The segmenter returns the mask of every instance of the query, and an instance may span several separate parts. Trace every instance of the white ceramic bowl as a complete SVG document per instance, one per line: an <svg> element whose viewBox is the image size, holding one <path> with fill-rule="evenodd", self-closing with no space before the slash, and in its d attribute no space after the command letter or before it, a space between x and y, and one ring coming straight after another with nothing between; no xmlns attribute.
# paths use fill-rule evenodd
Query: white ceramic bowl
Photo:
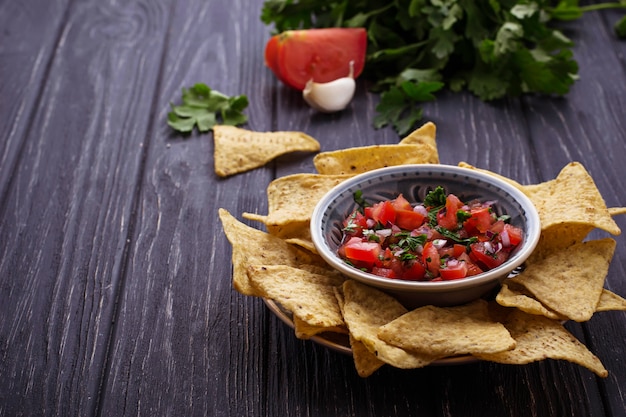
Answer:
<svg viewBox="0 0 626 417"><path fill-rule="evenodd" d="M440 306L459 305L490 294L511 274L521 267L537 245L540 234L540 223L538 214L532 202L517 188L493 176L475 170L454 166L434 164L396 166L369 171L349 179L329 191L318 203L312 215L311 224L312 239L318 253L333 267L349 277L389 293L410 309L423 305L435 305ZM511 224L522 228L524 235L523 242L511 254L508 260L498 267L477 275L458 280L430 282L392 279L377 276L347 265L337 254L342 238L342 222L357 206L354 200L354 192L361 190L365 200L371 203L396 198L401 192L410 203L422 202L427 193L441 185L447 193L453 193L463 201L478 200L495 202L492 207L498 215L508 214L511 218Z"/></svg>

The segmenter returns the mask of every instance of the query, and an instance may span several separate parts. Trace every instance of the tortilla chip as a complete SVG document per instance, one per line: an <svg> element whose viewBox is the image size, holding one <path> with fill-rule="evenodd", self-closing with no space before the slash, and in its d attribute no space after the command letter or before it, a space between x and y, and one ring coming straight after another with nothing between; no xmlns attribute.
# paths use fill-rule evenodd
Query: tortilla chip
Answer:
<svg viewBox="0 0 626 417"><path fill-rule="evenodd" d="M512 349L516 343L502 324L491 320L485 300L480 299L462 306L446 307L424 306L407 313L387 324L380 327L378 335L383 341L410 351L414 351L434 356L443 357L475 353L494 353Z"/></svg>
<svg viewBox="0 0 626 417"><path fill-rule="evenodd" d="M232 246L233 282L234 288L244 295L261 296L258 290L252 286L248 278L247 271L248 266L261 264L268 265L284 265L297 266L303 264L327 265L318 255L312 254L287 243L281 239L246 225L233 217L227 210L220 208L219 214L225 234Z"/></svg>
<svg viewBox="0 0 626 417"><path fill-rule="evenodd" d="M343 175L347 174L351 175L363 173L372 170L389 166L408 164L414 164L439 163L437 148L427 144L418 145L414 144L398 144L396 145L378 145L363 147L352 148L328 152L323 152L316 155L313 160L315 167L319 174L330 175Z"/></svg>
<svg viewBox="0 0 626 417"><path fill-rule="evenodd" d="M626 214L626 207L610 207L612 208L608 208L609 214L612 216L614 216Z"/></svg>
<svg viewBox="0 0 626 417"><path fill-rule="evenodd" d="M289 131L267 132L257 132L226 125L217 125L213 127L214 137L214 167L217 175L224 177L261 167L280 155L296 151L313 152L321 150L319 142L310 136L301 132Z"/></svg>
<svg viewBox="0 0 626 417"><path fill-rule="evenodd" d="M291 223L304 224L310 220L313 211L319 200L331 189L352 176L349 175L294 174L273 180L267 188L268 208L268 216L263 216L244 212L243 217L262 222L267 226L285 226Z"/></svg>
<svg viewBox="0 0 626 417"><path fill-rule="evenodd" d="M270 298L278 303L299 319L311 326L320 327L332 327L343 326L344 322L332 287L342 284L344 279L333 273L321 274L285 265L250 265L248 269L248 276L251 283L264 297Z"/></svg>
<svg viewBox="0 0 626 417"><path fill-rule="evenodd" d="M603 198L591 177L581 163L571 162L562 169L556 179L535 185L524 186L523 190L534 203L540 215L542 229L546 229L556 225L570 224L589 225L606 231L614 235L619 235L621 231L612 218Z"/></svg>
<svg viewBox="0 0 626 417"><path fill-rule="evenodd" d="M603 288L604 283L616 244L614 240L610 238L594 240L576 244L563 251L554 252L537 262L528 264L525 270L509 280L525 287L538 300L545 306L561 315L578 322L588 321L596 310Z"/></svg>
<svg viewBox="0 0 626 417"><path fill-rule="evenodd" d="M620 296L608 290L604 289L603 291L596 309L597 312L604 311L626 311L626 300Z"/></svg>
<svg viewBox="0 0 626 417"><path fill-rule="evenodd" d="M515 308L503 323L517 343L516 347L512 350L489 354L485 353L473 355L481 359L506 364L525 364L546 359L565 360L586 367L601 377L607 377L608 373L599 359L592 353L557 321L542 316L528 314Z"/></svg>
<svg viewBox="0 0 626 417"><path fill-rule="evenodd" d="M439 357L418 353L413 353L389 344L380 339L377 334L379 327L406 313L406 309L394 298L381 291L352 280L346 280L343 285L344 305L343 310L344 320L350 332L354 339L363 343L366 348L380 360L393 366L404 369L424 367Z"/></svg>
<svg viewBox="0 0 626 417"><path fill-rule="evenodd" d="M358 375L364 378L370 376L386 363L381 360L373 353L361 342L357 340L350 334L349 339L355 365Z"/></svg>
<svg viewBox="0 0 626 417"><path fill-rule="evenodd" d="M507 307L515 307L529 314L542 315L549 318L557 320L565 320L566 318L547 308L536 299L526 290L520 285L515 285L515 283L509 283L504 282L495 299L498 304Z"/></svg>
<svg viewBox="0 0 626 417"><path fill-rule="evenodd" d="M360 377L368 377L385 364L385 363L376 357L376 355L369 351L363 343L355 339L352 334L349 333L349 341L356 370ZM343 315L345 303L342 286L334 288L335 295L340 309Z"/></svg>
<svg viewBox="0 0 626 417"><path fill-rule="evenodd" d="M302 320L296 316L293 316L294 330L297 338L306 340L311 338L313 336L328 332L337 333L347 334L348 332L347 328L344 325L328 327L326 326L315 326L308 323Z"/></svg>
<svg viewBox="0 0 626 417"><path fill-rule="evenodd" d="M402 144L408 144L427 145L437 149L436 138L436 125L431 122L427 122L417 129L412 132L401 140L399 143Z"/></svg>

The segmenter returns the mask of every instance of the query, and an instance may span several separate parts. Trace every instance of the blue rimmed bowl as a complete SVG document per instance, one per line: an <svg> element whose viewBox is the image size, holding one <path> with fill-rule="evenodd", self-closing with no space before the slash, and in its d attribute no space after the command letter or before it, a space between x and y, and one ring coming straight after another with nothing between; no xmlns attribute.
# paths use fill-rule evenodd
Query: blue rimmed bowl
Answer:
<svg viewBox="0 0 626 417"><path fill-rule="evenodd" d="M311 236L316 249L326 262L346 276L389 293L410 309L424 305L450 306L463 304L492 293L510 275L520 268L535 248L540 236L540 223L537 211L532 202L518 189L497 177L474 170L455 166L435 164L420 164L395 166L370 171L348 179L331 190L316 205L311 218ZM360 190L364 199L370 203L393 199L401 193L411 203L423 202L426 195L439 186L443 187L446 193L453 193L463 201L477 200L494 202L493 207L497 215L509 215L511 223L524 231L523 241L511 254L508 260L498 267L477 275L458 280L433 282L400 280L381 277L365 272L346 263L336 253L342 242L342 223L357 206L354 200L354 193Z"/></svg>

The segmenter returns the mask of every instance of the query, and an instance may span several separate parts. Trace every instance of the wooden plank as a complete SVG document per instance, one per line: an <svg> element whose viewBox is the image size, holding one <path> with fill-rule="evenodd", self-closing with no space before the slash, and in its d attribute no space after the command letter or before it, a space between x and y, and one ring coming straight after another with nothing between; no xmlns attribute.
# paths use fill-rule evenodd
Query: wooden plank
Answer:
<svg viewBox="0 0 626 417"><path fill-rule="evenodd" d="M3 241L0 268L2 317L1 330L3 415L90 415L96 408L110 332L123 269L137 183L141 169L153 100L154 86L157 82L168 17L168 6L162 2L92 2L75 2L69 11L57 43L43 42L41 56L55 52L25 137L12 137L12 141L24 140L3 207L0 234ZM51 12L32 10L22 20L23 28L14 36L27 36L39 23L43 36L53 34L59 18L55 18L54 4L50 4ZM31 16L35 19L51 18L49 30L43 22L28 21Z"/></svg>
<svg viewBox="0 0 626 417"><path fill-rule="evenodd" d="M256 12L260 3L238 0L205 2L177 1L173 10L162 82L158 87L157 115L151 122L155 125L143 178L124 291L120 306L103 401L100 413L104 415L164 414L175 415L262 415L265 398L264 388L268 366L265 347L272 336L261 300L245 297L232 290L231 278L230 245L224 236L217 211L224 207L240 220L242 211L266 211L265 188L273 174L273 165L220 180L214 172L212 134L195 133L184 139L165 125L170 102L180 102L180 89L201 82L228 95L246 94L250 101L247 128L262 131L272 129L272 103L271 78L263 69L264 30Z"/></svg>
<svg viewBox="0 0 626 417"><path fill-rule="evenodd" d="M0 6L0 26L2 30L2 41L0 41L0 89L4 98L0 101L0 110L4 116L0 120L0 159L0 196L4 195L10 183L10 179L24 145L24 140L38 97L41 92L54 51L64 23L64 15L68 7L68 1L60 0L46 2L43 6L40 2L27 0L22 2L3 2ZM35 27L39 30L31 30Z"/></svg>
<svg viewBox="0 0 626 417"><path fill-rule="evenodd" d="M626 72L623 65L624 42L617 39L613 32L613 23L622 16L620 12L610 11L589 13L576 23L568 26L568 34L576 43L575 56L580 65L580 79L565 100L550 100L528 97L527 104L531 131L543 179L554 178L563 166L570 161L580 161L594 179L608 206L626 206L626 184L622 181L626 154L626 127L623 110L626 106ZM625 416L626 390L626 363L616 359L626 356L626 349L620 341L626 339L626 330L623 325L626 320L626 313L622 312L597 313L589 322L584 324L577 335L603 362L609 373L609 378L599 381L607 414L615 416ZM623 278L626 272L626 250L623 237L616 237L617 248L604 286L626 298L626 283ZM622 230L626 230L626 216L619 216L614 218ZM590 238L602 238L610 236L606 232L593 232Z"/></svg>

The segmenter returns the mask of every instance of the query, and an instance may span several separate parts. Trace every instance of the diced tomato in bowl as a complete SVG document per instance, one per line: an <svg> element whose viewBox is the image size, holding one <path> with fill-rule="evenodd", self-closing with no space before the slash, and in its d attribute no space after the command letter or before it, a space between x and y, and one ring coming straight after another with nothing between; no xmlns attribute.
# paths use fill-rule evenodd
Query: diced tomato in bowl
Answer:
<svg viewBox="0 0 626 417"><path fill-rule="evenodd" d="M480 171L451 166L430 164L396 166L370 171L345 180L319 201L311 217L311 236L317 251L327 263L347 276L390 293L409 308L427 304L438 305L457 305L488 295L515 269L521 266L537 244L540 232L539 219L535 208L526 196L508 183Z"/></svg>

